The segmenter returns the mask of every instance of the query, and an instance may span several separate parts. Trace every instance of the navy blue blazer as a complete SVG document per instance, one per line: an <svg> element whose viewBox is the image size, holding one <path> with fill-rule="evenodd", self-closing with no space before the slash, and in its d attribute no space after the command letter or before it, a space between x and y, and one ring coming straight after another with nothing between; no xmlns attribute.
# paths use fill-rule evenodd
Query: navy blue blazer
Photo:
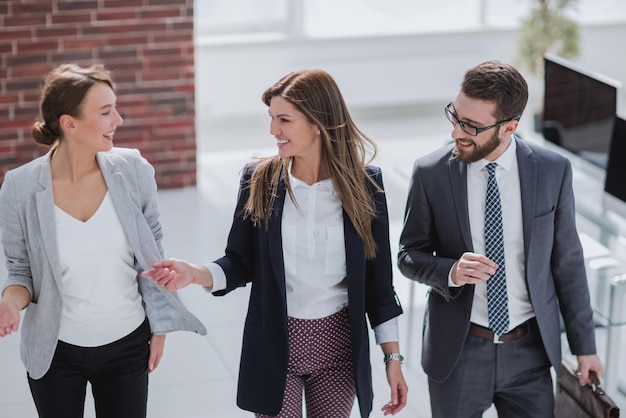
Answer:
<svg viewBox="0 0 626 418"><path fill-rule="evenodd" d="M224 270L227 280L227 288L213 293L219 296L252 282L247 318L245 322L238 385L237 403L240 408L267 415L276 415L280 412L286 380L289 344L288 339L286 294L281 231L282 212L287 192L283 173L267 231L263 224L255 227L251 220L243 217L244 207L249 195L249 182L254 168L250 167L244 171L241 179L238 200L224 256L216 261ZM372 232L378 247L375 258L366 260L363 243L344 211L344 217L349 321L356 390L361 416L367 417L371 411L373 398L368 331L365 317L366 313L372 328L401 314L402 310L392 285L392 266L389 241L388 215L385 194L371 189L378 215L372 222ZM382 172L376 167L368 167L368 173L383 190Z"/></svg>
<svg viewBox="0 0 626 418"><path fill-rule="evenodd" d="M571 163L565 158L544 148L517 139L516 149L521 191L525 278L528 291L546 352L557 373L561 371L561 345L559 309L563 318L571 351L577 355L596 354L593 318L582 250L576 228ZM404 276L431 286L426 315L424 320L422 362L423 368L430 378L438 382L445 381L455 367L468 334L474 291L474 285L466 285L459 288L448 288L448 275L452 266L464 252L473 251L467 202L467 167L452 155L452 144L416 161L409 190L404 227L400 239L399 266Z"/></svg>

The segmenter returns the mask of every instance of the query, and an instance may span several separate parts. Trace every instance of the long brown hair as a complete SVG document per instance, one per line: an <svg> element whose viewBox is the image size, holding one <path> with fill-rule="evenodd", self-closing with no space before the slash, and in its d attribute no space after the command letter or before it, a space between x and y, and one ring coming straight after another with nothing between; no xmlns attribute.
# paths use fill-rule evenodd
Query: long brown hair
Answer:
<svg viewBox="0 0 626 418"><path fill-rule="evenodd" d="M279 96L287 100L306 116L309 122L319 127L322 140L322 156L328 167L330 178L341 201L344 210L364 243L366 258L374 258L376 251L376 244L372 234L371 223L376 214L376 208L366 182L370 182L378 192L382 192L367 174L366 165L376 156L376 145L355 124L350 115L341 93L334 79L323 70L303 70L287 74L263 93L262 100L268 107L272 97ZM272 208L277 194L282 172L290 198L295 201L286 175L291 159L276 156L261 159L257 162L250 181L250 194L244 209L245 215L251 218L256 224L262 222L267 229Z"/></svg>

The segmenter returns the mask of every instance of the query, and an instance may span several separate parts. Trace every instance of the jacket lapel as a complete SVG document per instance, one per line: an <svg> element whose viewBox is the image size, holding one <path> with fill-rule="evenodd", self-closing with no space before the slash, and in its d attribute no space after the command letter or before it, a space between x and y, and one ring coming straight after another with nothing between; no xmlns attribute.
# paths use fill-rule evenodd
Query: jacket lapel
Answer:
<svg viewBox="0 0 626 418"><path fill-rule="evenodd" d="M285 173L282 171L276 198L273 206L267 233L268 237L269 250L270 258L274 272L274 276L283 296L286 301L286 294L285 275L282 242L281 224L283 207L287 196L284 178Z"/></svg>
<svg viewBox="0 0 626 418"><path fill-rule="evenodd" d="M54 279L58 286L61 287L61 268L59 259L56 232L56 225L54 213L55 208L51 177L50 160L51 155L54 149L51 149L42 161L39 176L39 184L42 188L35 195L37 214L41 232L41 239L47 243L43 246L45 249L46 255L50 264Z"/></svg>
<svg viewBox="0 0 626 418"><path fill-rule="evenodd" d="M459 219L458 219L464 243L467 248L473 250L473 246L471 236L468 208L467 193L467 165L459 162L455 157L451 157L448 164L448 168L452 191L452 199L455 207L455 211L458 215Z"/></svg>
<svg viewBox="0 0 626 418"><path fill-rule="evenodd" d="M533 156L533 151L523 142L517 139L517 158L520 182L520 187L522 210L523 236L524 240L524 248L525 254L530 254L529 249L533 227L534 211L537 195L536 191L538 178L537 167L537 162Z"/></svg>
<svg viewBox="0 0 626 418"><path fill-rule="evenodd" d="M137 225L134 221L134 216L136 209L133 203L132 196L128 193L129 187L126 186L123 174L109 158L105 152L98 152L97 159L108 189L108 192L115 208L119 219L131 247L140 265L147 269L147 263L142 259L142 253L140 244L137 239L138 237Z"/></svg>

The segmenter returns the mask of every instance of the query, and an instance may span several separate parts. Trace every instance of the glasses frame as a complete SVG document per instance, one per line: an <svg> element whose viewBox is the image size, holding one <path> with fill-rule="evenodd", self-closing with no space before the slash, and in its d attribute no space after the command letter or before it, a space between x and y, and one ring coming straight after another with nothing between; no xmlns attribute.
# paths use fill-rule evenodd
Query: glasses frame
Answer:
<svg viewBox="0 0 626 418"><path fill-rule="evenodd" d="M509 122L513 120L519 120L520 116L516 116L497 122L492 125L484 127L476 127L466 122L461 121L458 117L450 108L453 104L451 101L444 109L445 114L447 119L452 123L453 127L458 123L462 131L471 136L477 136L481 133L488 130L496 127L502 124ZM475 131L475 133L470 132L466 129L471 129Z"/></svg>

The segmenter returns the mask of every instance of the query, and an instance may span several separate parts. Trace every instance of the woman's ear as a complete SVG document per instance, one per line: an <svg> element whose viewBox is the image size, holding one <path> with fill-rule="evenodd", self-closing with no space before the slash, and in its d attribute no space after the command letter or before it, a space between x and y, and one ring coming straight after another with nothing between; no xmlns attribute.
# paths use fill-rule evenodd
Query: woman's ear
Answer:
<svg viewBox="0 0 626 418"><path fill-rule="evenodd" d="M76 126L74 118L69 115L65 114L64 114L60 116L59 121L59 125L61 129L65 132L69 132L70 134L74 129L75 131Z"/></svg>

